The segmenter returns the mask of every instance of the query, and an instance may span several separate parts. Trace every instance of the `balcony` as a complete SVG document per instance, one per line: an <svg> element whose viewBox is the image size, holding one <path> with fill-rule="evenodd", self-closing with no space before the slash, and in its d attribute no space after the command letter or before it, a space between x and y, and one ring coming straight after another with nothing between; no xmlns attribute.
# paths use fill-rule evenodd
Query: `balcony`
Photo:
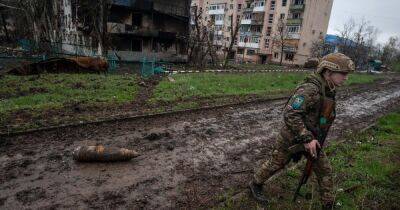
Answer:
<svg viewBox="0 0 400 210"><path fill-rule="evenodd" d="M288 33L287 35L287 39L300 39L300 33Z"/></svg>
<svg viewBox="0 0 400 210"><path fill-rule="evenodd" d="M214 39L213 44L216 45L222 46L223 45L223 41L221 40L215 40Z"/></svg>
<svg viewBox="0 0 400 210"><path fill-rule="evenodd" d="M302 20L304 19L300 18L297 18L299 19L287 19L287 21L286 25L301 25L302 24Z"/></svg>
<svg viewBox="0 0 400 210"><path fill-rule="evenodd" d="M253 12L253 8L251 7L247 8L245 8L243 9L243 13L252 13Z"/></svg>
<svg viewBox="0 0 400 210"><path fill-rule="evenodd" d="M131 7L132 5L132 4L131 0L113 0L112 4L115 5L127 7Z"/></svg>
<svg viewBox="0 0 400 210"><path fill-rule="evenodd" d="M289 10L292 11L304 11L305 7L305 4L291 4Z"/></svg>
<svg viewBox="0 0 400 210"><path fill-rule="evenodd" d="M214 32L214 34L219 35L223 35L223 31L222 30L218 30Z"/></svg>
<svg viewBox="0 0 400 210"><path fill-rule="evenodd" d="M252 19L251 22L252 25L263 25L264 21L265 20L256 19Z"/></svg>
<svg viewBox="0 0 400 210"><path fill-rule="evenodd" d="M224 14L225 13L225 9L219 9L215 10L209 10L208 13L210 15L217 15Z"/></svg>
<svg viewBox="0 0 400 210"><path fill-rule="evenodd" d="M259 43L243 42L239 42L238 45L240 47L252 48L257 49L259 48Z"/></svg>
<svg viewBox="0 0 400 210"><path fill-rule="evenodd" d="M125 24L120 23L116 23L108 22L107 25L107 31L110 33L126 33L126 29Z"/></svg>
<svg viewBox="0 0 400 210"><path fill-rule="evenodd" d="M284 52L293 52L293 53L297 52L297 47L291 46L284 46L283 49Z"/></svg>
<svg viewBox="0 0 400 210"><path fill-rule="evenodd" d="M224 25L224 20L216 20L215 23L215 25Z"/></svg>
<svg viewBox="0 0 400 210"><path fill-rule="evenodd" d="M253 8L253 12L264 12L265 10L265 6L256 6Z"/></svg>
<svg viewBox="0 0 400 210"><path fill-rule="evenodd" d="M252 22L252 20L250 19L242 19L241 22L242 25L250 25Z"/></svg>

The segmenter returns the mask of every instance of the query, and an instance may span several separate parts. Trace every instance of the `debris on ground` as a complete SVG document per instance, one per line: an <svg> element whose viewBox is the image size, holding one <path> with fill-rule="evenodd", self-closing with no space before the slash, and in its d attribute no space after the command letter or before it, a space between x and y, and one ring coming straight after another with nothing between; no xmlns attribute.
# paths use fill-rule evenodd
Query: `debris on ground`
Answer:
<svg viewBox="0 0 400 210"><path fill-rule="evenodd" d="M4 74L19 75L33 75L45 73L106 73L108 69L108 62L104 59L100 58L88 57L71 57L69 58L51 58L46 60L33 63L26 63L18 67L7 70Z"/></svg>

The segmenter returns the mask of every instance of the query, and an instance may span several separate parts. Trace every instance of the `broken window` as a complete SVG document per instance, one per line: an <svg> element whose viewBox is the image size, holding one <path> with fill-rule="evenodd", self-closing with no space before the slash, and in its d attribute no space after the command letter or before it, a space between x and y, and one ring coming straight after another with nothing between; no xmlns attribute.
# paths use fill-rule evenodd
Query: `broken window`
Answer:
<svg viewBox="0 0 400 210"><path fill-rule="evenodd" d="M142 25L142 14L138 13L134 13L132 17L132 24L135 30L136 29L137 29L141 27Z"/></svg>
<svg viewBox="0 0 400 210"><path fill-rule="evenodd" d="M141 52L142 50L142 40L137 39L133 39L132 42L132 51L134 51Z"/></svg>

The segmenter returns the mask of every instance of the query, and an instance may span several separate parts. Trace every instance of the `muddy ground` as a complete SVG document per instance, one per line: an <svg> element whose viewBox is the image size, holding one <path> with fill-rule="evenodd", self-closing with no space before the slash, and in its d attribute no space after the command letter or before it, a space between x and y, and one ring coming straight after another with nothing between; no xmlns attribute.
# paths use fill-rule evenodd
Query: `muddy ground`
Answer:
<svg viewBox="0 0 400 210"><path fill-rule="evenodd" d="M219 204L218 195L231 189L244 189L258 161L268 157L281 122L281 109L286 100L277 100L268 102L256 103L226 108L144 119L84 126L80 128L66 128L53 131L41 132L13 137L3 137L0 141L0 209L36 208L45 209L84 209L93 208L134 209L207 208ZM397 108L400 103L400 80L384 81L371 85L363 85L356 89L340 91L338 95L338 116L328 141L340 137L347 132L354 132L371 124L379 117ZM78 146L100 144L124 147L138 150L143 155L131 161L123 163L77 163L72 160L72 150Z"/></svg>

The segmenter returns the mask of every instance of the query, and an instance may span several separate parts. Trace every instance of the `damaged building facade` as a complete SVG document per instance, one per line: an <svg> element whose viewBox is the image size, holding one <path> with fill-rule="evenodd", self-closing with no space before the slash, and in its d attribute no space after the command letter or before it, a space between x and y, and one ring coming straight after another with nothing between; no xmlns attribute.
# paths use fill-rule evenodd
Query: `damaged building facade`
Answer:
<svg viewBox="0 0 400 210"><path fill-rule="evenodd" d="M165 1L161 0L101 0L97 1L85 0L56 0L58 1L40 2L46 10L45 17L39 17L31 24L29 19L27 25L43 24L35 28L47 28L46 32L39 31L31 33L31 36L20 36L15 39L29 39L36 43L43 42L51 43L52 52L59 54L85 56L107 56L114 55L122 61L139 62L144 59L171 62L187 62L187 39L189 32L189 20L190 0ZM13 23L12 16L8 22ZM10 13L15 14L15 10Z"/></svg>
<svg viewBox="0 0 400 210"><path fill-rule="evenodd" d="M107 30L110 35L112 46L109 52L116 53L122 60L129 61L141 61L143 58L154 59L158 61L177 62L187 62L187 49L186 38L189 32L189 20L190 0L178 0L174 1L156 0L148 1L132 0L113 0L107 25Z"/></svg>

